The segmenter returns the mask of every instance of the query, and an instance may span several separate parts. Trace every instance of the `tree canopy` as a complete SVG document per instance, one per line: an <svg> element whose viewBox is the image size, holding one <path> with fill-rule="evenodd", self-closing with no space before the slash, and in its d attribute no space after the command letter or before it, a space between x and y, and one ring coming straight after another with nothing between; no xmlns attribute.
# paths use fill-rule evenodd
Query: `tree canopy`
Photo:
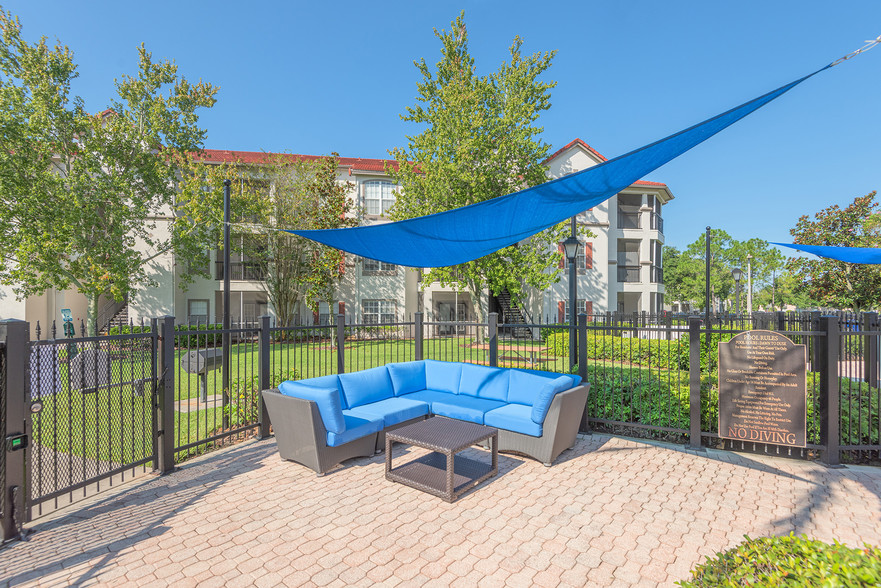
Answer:
<svg viewBox="0 0 881 588"><path fill-rule="evenodd" d="M735 240L724 230L712 228L710 238L710 266L711 302L725 300L733 303L736 298L736 284L731 270L740 267L743 276L741 280L741 311L746 310L747 272L751 264L754 293L772 278L773 273L782 269L784 257L778 250L769 246L768 242L755 238L744 241ZM691 303L701 308L705 307L706 269L706 234L702 234L682 252L673 247L665 247L663 252L664 278L667 300L678 300Z"/></svg>
<svg viewBox="0 0 881 588"><path fill-rule="evenodd" d="M106 294L119 300L138 287L152 284L149 262L172 248L179 228L193 219L186 214L176 215L176 187L180 170L190 161L190 153L201 150L206 132L198 126L198 109L213 107L218 87L202 82L194 83L179 75L173 61L155 61L142 44L138 49L138 73L115 80L117 95L100 114L87 112L82 98L71 95L71 83L78 74L72 51L63 45L50 46L44 37L31 44L22 38L20 22L12 14L0 11L0 202L3 212L0 216L0 282L11 285L19 298L42 293L49 288L75 288L89 299L89 330L93 333L99 297Z"/></svg>
<svg viewBox="0 0 881 588"><path fill-rule="evenodd" d="M540 81L540 77L550 66L555 52L536 53L527 57L521 54L522 40L516 36L510 48L510 59L489 75L477 75L474 58L468 52L468 38L463 12L452 22L450 31L434 31L441 44L441 58L433 71L423 58L415 63L423 79L418 84L417 105L408 108L402 120L417 124L422 131L408 138L408 147L395 149L390 153L400 166L387 171L402 187L390 212L391 219L398 220L434 213L483 201L546 182L546 171L542 164L549 152L549 145L540 139L542 128L536 124L541 112L550 108L550 90L556 83ZM424 284L433 281L467 287L475 310L482 319L481 294L489 289L495 295L506 289L515 300L521 297L526 285L541 289L558 280L557 268L560 257L556 245L561 238L564 223L530 239L474 261L448 268L434 268L423 277Z"/></svg>
<svg viewBox="0 0 881 588"><path fill-rule="evenodd" d="M881 302L881 271L874 265L854 264L814 256L790 258L787 265L791 273L798 277L804 291L822 305L838 308L850 308L858 311L878 307ZM839 205L833 205L818 212L811 218L807 215L801 216L796 225L790 232L796 244L857 247L878 247L880 239L878 233L879 208L874 191L865 196L855 198L853 203L842 209Z"/></svg>

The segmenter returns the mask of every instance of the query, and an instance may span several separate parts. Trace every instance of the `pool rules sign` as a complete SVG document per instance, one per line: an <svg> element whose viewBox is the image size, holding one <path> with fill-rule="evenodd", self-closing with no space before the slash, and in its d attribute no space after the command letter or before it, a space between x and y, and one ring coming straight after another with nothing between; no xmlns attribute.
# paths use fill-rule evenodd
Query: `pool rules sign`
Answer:
<svg viewBox="0 0 881 588"><path fill-rule="evenodd" d="M806 346L795 344L784 335L772 331L754 330L737 334L732 340L719 344L719 433L722 438L797 447L806 447Z"/></svg>

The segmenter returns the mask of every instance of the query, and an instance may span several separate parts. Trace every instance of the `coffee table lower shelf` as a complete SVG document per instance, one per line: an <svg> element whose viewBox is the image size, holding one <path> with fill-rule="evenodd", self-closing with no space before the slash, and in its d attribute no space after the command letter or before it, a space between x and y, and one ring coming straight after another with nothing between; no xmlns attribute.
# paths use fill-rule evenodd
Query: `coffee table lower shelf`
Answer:
<svg viewBox="0 0 881 588"><path fill-rule="evenodd" d="M433 452L405 464L395 467L386 473L386 478L432 494L451 501L467 490L479 484L498 472L491 464L485 463L462 456L454 456L453 485L452 494L448 493L447 484L447 471L446 456L440 453Z"/></svg>

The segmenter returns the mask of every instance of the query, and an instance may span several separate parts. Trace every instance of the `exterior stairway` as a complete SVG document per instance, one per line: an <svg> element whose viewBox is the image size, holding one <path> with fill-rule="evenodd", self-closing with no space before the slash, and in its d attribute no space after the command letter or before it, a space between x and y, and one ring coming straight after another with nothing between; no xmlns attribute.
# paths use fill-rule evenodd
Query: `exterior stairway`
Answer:
<svg viewBox="0 0 881 588"><path fill-rule="evenodd" d="M115 326L123 327L129 325L128 306L128 298L126 297L123 301L119 302L111 301L99 310L97 323L99 334L104 335L109 334L110 329Z"/></svg>
<svg viewBox="0 0 881 588"><path fill-rule="evenodd" d="M522 326L516 327L504 327L505 324L526 324L527 322L523 312L513 300L507 290L502 290L496 298L500 307L501 313L500 327L505 328L512 337L520 339L532 339L532 333L531 329Z"/></svg>

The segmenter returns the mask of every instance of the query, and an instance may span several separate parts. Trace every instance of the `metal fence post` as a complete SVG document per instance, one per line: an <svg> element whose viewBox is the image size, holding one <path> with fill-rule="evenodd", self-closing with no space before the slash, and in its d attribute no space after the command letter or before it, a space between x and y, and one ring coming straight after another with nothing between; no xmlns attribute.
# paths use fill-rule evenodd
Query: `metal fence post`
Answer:
<svg viewBox="0 0 881 588"><path fill-rule="evenodd" d="M583 384L587 382L587 315L583 313L578 315L578 336L579 340L578 351L578 372ZM588 405L586 405L582 416L581 431L585 433L590 433L588 414Z"/></svg>
<svg viewBox="0 0 881 588"><path fill-rule="evenodd" d="M5 382L0 382L3 387L0 402L5 403L5 414L1 414L3 431L2 439L6 447L0 448L3 453L3 459L0 465L0 475L2 475L2 496L0 496L0 524L3 542L24 536L22 525L26 519L26 468L28 448L11 450L6 440L14 436L21 436L29 433L26 426L27 412L26 404L30 397L30 387L28 366L30 361L29 322L11 319L0 321L0 339L5 345Z"/></svg>
<svg viewBox="0 0 881 588"><path fill-rule="evenodd" d="M155 436L154 456L157 460L157 469L160 474L168 473L174 470L174 379L175 375L174 354L174 316L165 316L160 319L160 331L158 341L158 359L160 374L158 393L157 420L155 425L158 429Z"/></svg>
<svg viewBox="0 0 881 588"><path fill-rule="evenodd" d="M259 356L259 368L257 398L259 425L257 433L258 439L263 439L269 436L270 432L270 419L263 400L262 391L269 389L272 385L270 371L271 346L270 315L264 315L259 318L260 325L258 354Z"/></svg>
<svg viewBox="0 0 881 588"><path fill-rule="evenodd" d="M667 312L666 315L665 325L666 329L666 338L668 341L672 340L672 330L673 326L672 322L673 320L672 313Z"/></svg>
<svg viewBox="0 0 881 588"><path fill-rule="evenodd" d="M424 316L423 312L416 312L414 315L414 360L418 361L423 359L423 340Z"/></svg>
<svg viewBox="0 0 881 588"><path fill-rule="evenodd" d="M785 311L777 311L776 313L777 331L786 331L785 318Z"/></svg>
<svg viewBox="0 0 881 588"><path fill-rule="evenodd" d="M868 382L871 386L877 386L879 374L879 337L877 334L865 335L864 372L863 370L864 381ZM872 332L877 333L879 326L879 318L877 312L868 312L863 314L863 321L862 330L866 332Z"/></svg>
<svg viewBox="0 0 881 588"><path fill-rule="evenodd" d="M489 313L488 320L489 357L489 366L498 367L498 313Z"/></svg>
<svg viewBox="0 0 881 588"><path fill-rule="evenodd" d="M345 373L345 315L342 313L338 313L337 316L336 332L337 358L337 373L341 374Z"/></svg>
<svg viewBox="0 0 881 588"><path fill-rule="evenodd" d="M823 316L820 320L820 330L825 333L819 346L820 388L819 398L821 415L820 428L821 443L825 446L819 460L829 466L838 466L840 462L840 398L838 366L840 347L840 333L838 317L832 316Z"/></svg>
<svg viewBox="0 0 881 588"><path fill-rule="evenodd" d="M688 321L689 335L689 398L690 402L689 423L689 438L688 449L702 450L701 433L701 319L697 317L690 317ZM711 335L708 330L707 337Z"/></svg>
<svg viewBox="0 0 881 588"><path fill-rule="evenodd" d="M822 368L814 366L820 366L821 362L820 355L821 352L817 337L812 337L811 365L813 370L817 370ZM821 313L818 311L812 311L810 314L810 331L821 331L820 318Z"/></svg>

